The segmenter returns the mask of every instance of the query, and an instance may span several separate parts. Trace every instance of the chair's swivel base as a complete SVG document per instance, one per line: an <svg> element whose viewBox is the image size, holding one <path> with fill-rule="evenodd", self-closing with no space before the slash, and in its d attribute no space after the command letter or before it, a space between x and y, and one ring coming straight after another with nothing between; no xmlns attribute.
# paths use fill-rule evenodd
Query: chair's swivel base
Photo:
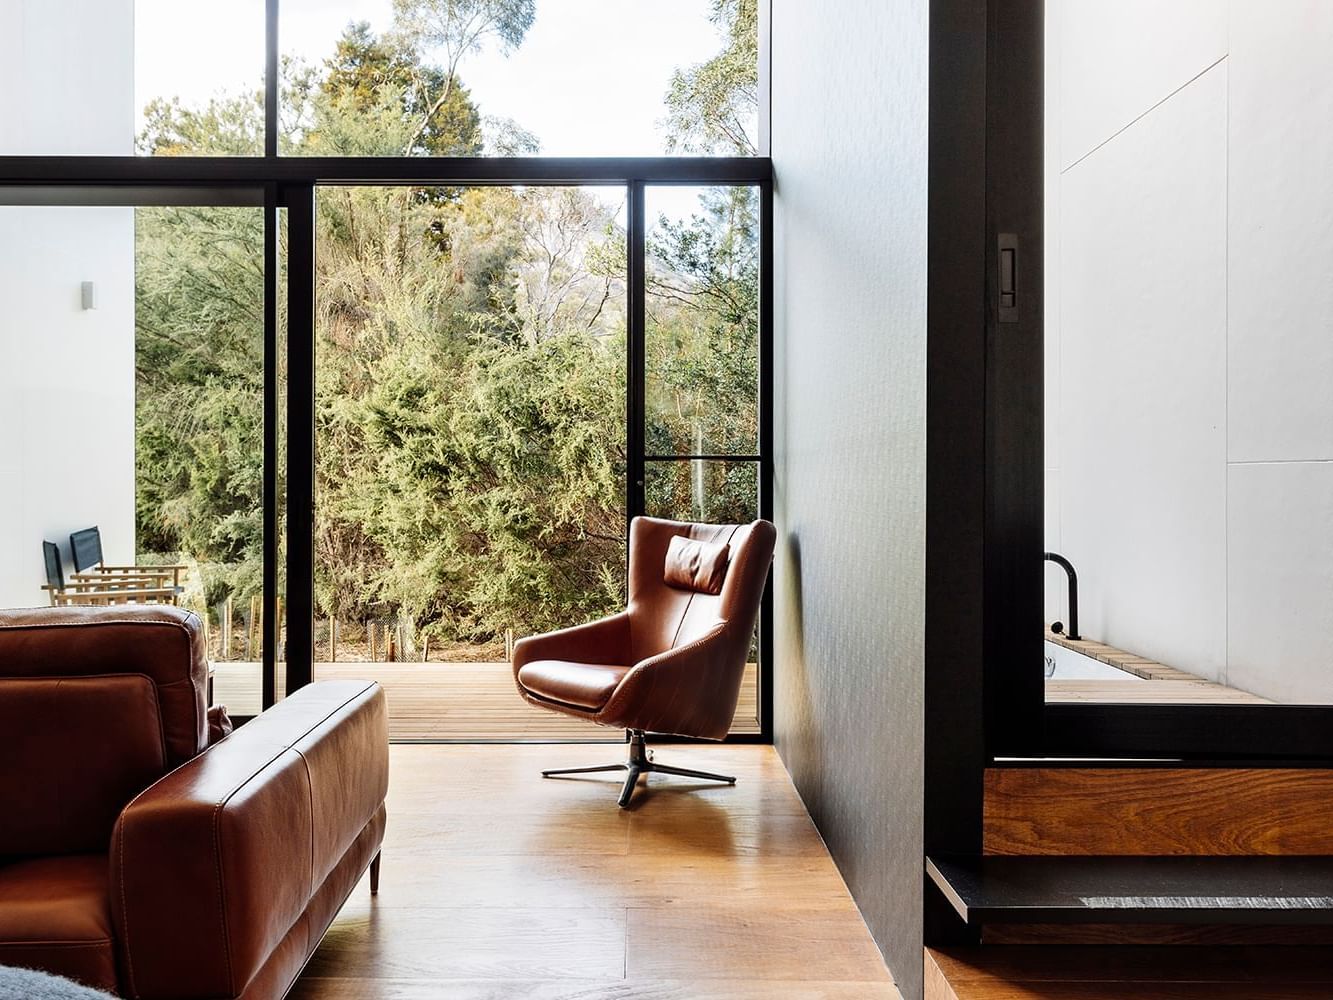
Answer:
<svg viewBox="0 0 1333 1000"><path fill-rule="evenodd" d="M619 800L619 808L627 808L640 776L649 773L660 773L720 782L735 785L736 777L671 766L655 762L646 747L643 731L630 730L629 757L626 762L598 766L543 770L543 777L554 777L577 774L619 771L628 771Z"/></svg>

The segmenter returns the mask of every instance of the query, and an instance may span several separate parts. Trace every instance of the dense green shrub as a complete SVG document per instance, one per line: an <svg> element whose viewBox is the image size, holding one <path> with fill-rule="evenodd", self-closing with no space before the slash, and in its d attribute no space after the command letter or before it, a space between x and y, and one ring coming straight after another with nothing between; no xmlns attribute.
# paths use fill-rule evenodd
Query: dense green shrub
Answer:
<svg viewBox="0 0 1333 1000"><path fill-rule="evenodd" d="M316 596L320 613L358 621L386 607L411 619L419 632L448 641L488 641L505 632L545 629L606 613L623 602L626 435L625 243L613 210L580 189L335 188L320 191L317 214ZM137 512L140 549L180 552L199 563L208 601L258 592L262 574L262 219L256 209L153 208L137 213ZM649 448L660 452L757 449L757 217L752 189L710 192L693 221L656 223L650 245ZM322 69L289 68L287 103L300 109L282 140L287 154L468 155L483 151L482 115L459 77L459 60L472 42L451 35L458 10L490 12L489 33L517 47L532 20L532 0L396 0L397 30L381 38L353 24ZM260 132L262 103L250 95L193 110L164 100L150 106L142 146L160 155L238 151ZM722 518L754 516L755 468L675 464L650 475L646 488L652 512ZM669 96L671 126L692 149L726 136L708 117L746 98L707 93L708 86L752 87L731 30L723 67L683 69ZM753 0L717 0L720 26L752 13ZM443 64L423 63L420 42L428 37Z"/></svg>

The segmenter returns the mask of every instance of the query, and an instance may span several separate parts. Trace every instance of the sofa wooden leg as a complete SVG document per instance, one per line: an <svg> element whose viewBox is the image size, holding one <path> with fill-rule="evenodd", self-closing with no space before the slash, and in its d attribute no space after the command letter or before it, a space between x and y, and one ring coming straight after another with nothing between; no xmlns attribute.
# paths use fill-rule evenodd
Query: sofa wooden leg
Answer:
<svg viewBox="0 0 1333 1000"><path fill-rule="evenodd" d="M382 852L377 852L370 864L369 870L370 878L370 891L372 895L378 894L379 888L379 881L381 860Z"/></svg>

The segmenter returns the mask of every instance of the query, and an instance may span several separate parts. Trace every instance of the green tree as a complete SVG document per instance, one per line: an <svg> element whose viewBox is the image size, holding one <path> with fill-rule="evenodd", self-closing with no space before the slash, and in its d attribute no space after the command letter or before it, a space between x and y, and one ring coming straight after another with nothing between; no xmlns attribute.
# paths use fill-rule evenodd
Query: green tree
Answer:
<svg viewBox="0 0 1333 1000"><path fill-rule="evenodd" d="M495 38L509 52L521 44L535 18L535 0L394 0L395 31L407 49L418 52L440 51L443 56L434 80L417 80L412 89L423 97L417 125L404 149L410 151L428 128L435 114L452 101L462 58L480 50L486 38Z"/></svg>
<svg viewBox="0 0 1333 1000"><path fill-rule="evenodd" d="M666 96L668 149L706 155L720 153L750 156L758 154L758 0L713 0L712 19L724 39L723 50L711 59L674 73Z"/></svg>
<svg viewBox="0 0 1333 1000"><path fill-rule="evenodd" d="M482 150L481 118L469 94L453 72L422 64L418 51L400 34L378 39L365 22L349 25L338 41L334 54L327 62L316 113L316 126L306 151L350 155L422 155L455 156L478 155Z"/></svg>
<svg viewBox="0 0 1333 1000"><path fill-rule="evenodd" d="M320 611L354 621L387 604L442 640L489 641L504 631L545 629L607 612L623 602L625 497L625 237L612 212L583 190L551 188L337 188L321 189L317 204L317 453L316 594ZM252 209L167 208L141 211L138 225L139 529L143 547L183 552L203 561L210 598L255 593L261 578L262 258L260 213ZM395 27L381 37L354 23L319 69L286 66L281 143L284 154L474 155L486 146L532 152L537 140L514 124L486 119L459 77L463 58L489 41L509 49L521 44L535 16L532 0L395 0ZM658 222L649 245L650 449L670 451L709 441L726 450L752 451L757 430L757 223L754 190L722 187L707 194L692 219ZM191 109L172 101L151 104L141 147L156 154L246 152L262 133L262 106L254 93ZM752 517L756 484L754 466L673 463L649 476L648 493L654 511L721 520ZM711 104L685 101L671 107L677 142L700 142L713 131ZM746 0L719 0L715 13L732 49L743 47L731 19L749 16Z"/></svg>
<svg viewBox="0 0 1333 1000"><path fill-rule="evenodd" d="M262 216L255 208L140 208L136 213L136 507L139 548L159 552L183 552L203 563L206 593L215 600L234 590L244 595L257 591L262 574L262 466L255 456L262 455L263 331Z"/></svg>

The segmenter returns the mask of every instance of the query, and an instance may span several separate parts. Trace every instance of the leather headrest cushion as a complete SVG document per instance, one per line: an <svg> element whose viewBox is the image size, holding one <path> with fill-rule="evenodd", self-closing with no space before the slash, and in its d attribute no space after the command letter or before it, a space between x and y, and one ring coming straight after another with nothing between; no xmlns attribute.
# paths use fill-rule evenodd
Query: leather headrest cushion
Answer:
<svg viewBox="0 0 1333 1000"><path fill-rule="evenodd" d="M671 587L713 595L721 593L729 561L729 545L725 543L712 543L676 535L671 538L665 560L664 581Z"/></svg>

